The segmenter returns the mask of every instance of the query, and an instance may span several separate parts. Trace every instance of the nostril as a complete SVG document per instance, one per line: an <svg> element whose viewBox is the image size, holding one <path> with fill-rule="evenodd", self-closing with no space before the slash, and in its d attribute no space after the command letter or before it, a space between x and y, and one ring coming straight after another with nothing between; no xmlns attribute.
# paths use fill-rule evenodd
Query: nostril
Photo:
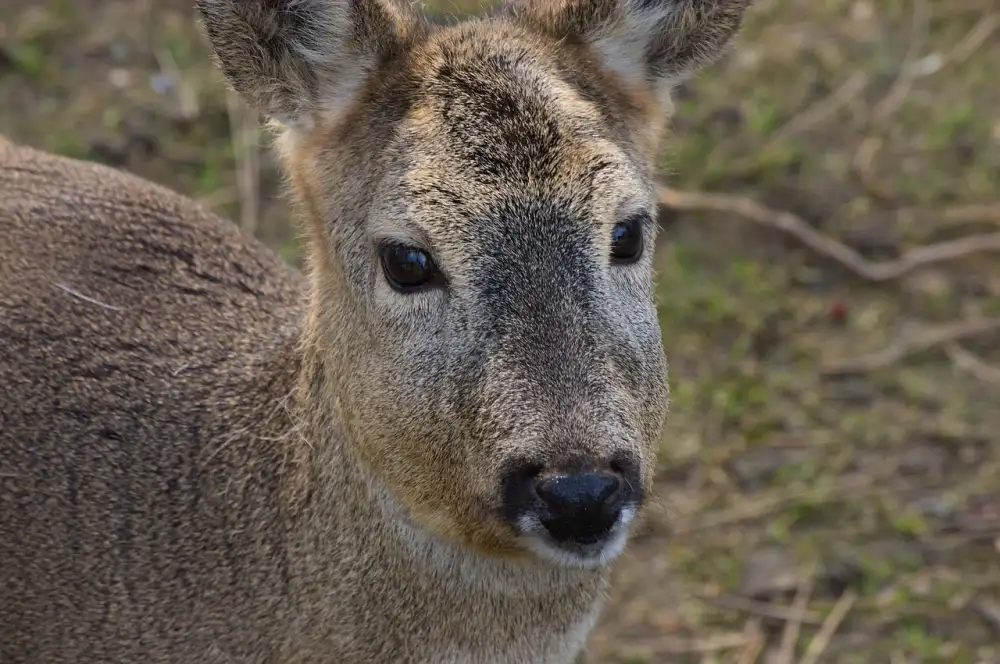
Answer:
<svg viewBox="0 0 1000 664"><path fill-rule="evenodd" d="M643 503L643 492L640 461L632 455L621 453L612 458L609 464L609 469L623 480L624 499L626 502L639 504Z"/></svg>
<svg viewBox="0 0 1000 664"><path fill-rule="evenodd" d="M514 522L524 513L531 510L536 506L538 498L536 491L536 480L542 469L540 465L529 463L522 463L517 465L505 474L503 482L503 501L504 515L508 521Z"/></svg>
<svg viewBox="0 0 1000 664"><path fill-rule="evenodd" d="M616 503L620 503L620 498L623 494L622 487L622 483L619 477L614 475L609 475L604 487L600 491L597 496L597 501L604 506L610 506L614 507Z"/></svg>
<svg viewBox="0 0 1000 664"><path fill-rule="evenodd" d="M638 459L631 454L621 453L614 456L609 463L609 469L614 473L624 478L636 478L640 473L640 465Z"/></svg>

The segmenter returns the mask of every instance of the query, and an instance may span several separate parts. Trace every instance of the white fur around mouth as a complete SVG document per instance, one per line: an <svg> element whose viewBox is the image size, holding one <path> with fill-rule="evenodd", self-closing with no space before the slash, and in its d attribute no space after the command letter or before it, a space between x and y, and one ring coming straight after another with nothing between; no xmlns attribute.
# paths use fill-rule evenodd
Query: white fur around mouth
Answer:
<svg viewBox="0 0 1000 664"><path fill-rule="evenodd" d="M589 568L597 568L608 564L622 553L627 543L631 523L636 516L636 507L628 504L622 511L618 519L604 538L591 544L560 544L553 539L535 514L525 514L518 518L517 525L524 546L530 551L541 558L563 566Z"/></svg>

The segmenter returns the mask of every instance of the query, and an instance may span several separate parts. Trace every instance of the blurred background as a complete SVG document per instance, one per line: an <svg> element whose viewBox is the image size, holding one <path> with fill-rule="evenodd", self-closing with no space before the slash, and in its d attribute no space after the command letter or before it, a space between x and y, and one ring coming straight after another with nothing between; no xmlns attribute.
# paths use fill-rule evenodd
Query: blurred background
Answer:
<svg viewBox="0 0 1000 664"><path fill-rule="evenodd" d="M614 663L1000 663L1000 4L995 0L757 0L730 55L679 89L675 132L663 154L662 241L657 250L659 309L673 380L672 415L664 434L657 506L622 565L610 606L592 640L592 661ZM281 180L256 116L226 91L212 63L190 0L3 0L0 9L0 131L23 143L132 171L198 199L298 263L297 233L281 193ZM450 13L476 13L476 0L441 0L428 7Z"/></svg>

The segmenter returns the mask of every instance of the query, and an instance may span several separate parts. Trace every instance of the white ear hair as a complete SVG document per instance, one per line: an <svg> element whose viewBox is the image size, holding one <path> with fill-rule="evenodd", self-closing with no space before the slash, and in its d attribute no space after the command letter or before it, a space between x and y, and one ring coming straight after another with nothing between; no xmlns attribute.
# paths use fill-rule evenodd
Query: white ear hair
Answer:
<svg viewBox="0 0 1000 664"><path fill-rule="evenodd" d="M662 2L650 3L630 2L624 3L625 7L616 21L608 23L595 30L591 38L591 45L598 52L606 66L624 79L632 83L640 83L648 78L646 61L648 47L676 7L672 3Z"/></svg>

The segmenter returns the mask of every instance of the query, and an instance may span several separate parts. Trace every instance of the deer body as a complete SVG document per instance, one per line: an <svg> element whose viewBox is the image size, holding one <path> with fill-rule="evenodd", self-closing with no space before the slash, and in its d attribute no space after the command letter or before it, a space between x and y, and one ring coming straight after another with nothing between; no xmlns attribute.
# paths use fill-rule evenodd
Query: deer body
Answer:
<svg viewBox="0 0 1000 664"><path fill-rule="evenodd" d="M396 0L204 0L199 3L223 70L236 90L282 125L278 144L306 230L307 271L301 276L233 226L178 195L127 174L0 141L0 586L0 662L343 663L566 664L578 656L598 616L610 573L650 488L667 398L666 369L652 298L650 256L655 230L651 172L674 81L722 49L749 1L534 0L482 20L438 28Z"/></svg>
<svg viewBox="0 0 1000 664"><path fill-rule="evenodd" d="M310 398L310 363L297 349L304 317L301 278L229 223L215 218L175 194L107 168L7 146L0 161L0 217L4 225L3 264L4 361L0 366L3 437L0 579L5 591L0 607L0 662L320 662L347 661L478 662L566 661L585 636L602 582L591 574L487 560L421 533L344 447L336 428L301 411ZM443 651L426 651L426 643L449 644Z"/></svg>

